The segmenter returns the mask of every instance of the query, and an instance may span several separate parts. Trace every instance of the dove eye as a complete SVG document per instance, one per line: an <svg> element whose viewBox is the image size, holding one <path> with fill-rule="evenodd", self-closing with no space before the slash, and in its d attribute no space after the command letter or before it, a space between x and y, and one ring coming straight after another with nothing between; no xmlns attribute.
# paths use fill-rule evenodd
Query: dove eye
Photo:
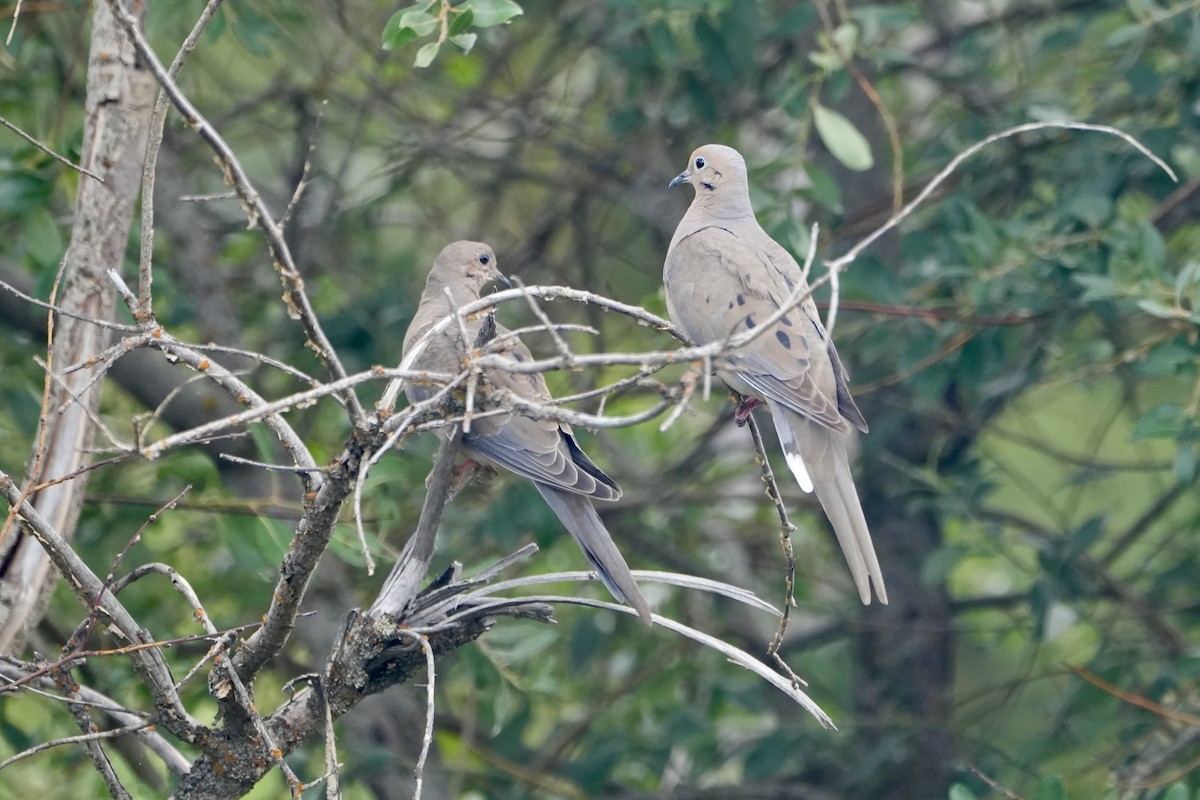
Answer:
<svg viewBox="0 0 1200 800"><path fill-rule="evenodd" d="M479 257L479 262L484 265L487 265L490 261L490 257L486 254L481 254Z"/></svg>
<svg viewBox="0 0 1200 800"><path fill-rule="evenodd" d="M706 164L704 157L697 157L694 162L695 168L698 169L703 169Z"/></svg>

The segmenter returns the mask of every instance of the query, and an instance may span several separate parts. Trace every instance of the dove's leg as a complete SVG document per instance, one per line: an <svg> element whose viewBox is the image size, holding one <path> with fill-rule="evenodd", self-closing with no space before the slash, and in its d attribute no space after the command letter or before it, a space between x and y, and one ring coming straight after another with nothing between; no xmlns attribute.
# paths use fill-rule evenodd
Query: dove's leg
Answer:
<svg viewBox="0 0 1200 800"><path fill-rule="evenodd" d="M754 409L763 402L758 399L753 397L742 397L735 410L734 417L736 424L740 427L745 425Z"/></svg>

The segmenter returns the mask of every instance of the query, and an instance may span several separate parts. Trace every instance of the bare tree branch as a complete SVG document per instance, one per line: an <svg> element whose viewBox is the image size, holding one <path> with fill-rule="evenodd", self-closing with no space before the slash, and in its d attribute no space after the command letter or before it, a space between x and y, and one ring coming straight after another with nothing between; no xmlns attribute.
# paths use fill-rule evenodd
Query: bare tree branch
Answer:
<svg viewBox="0 0 1200 800"><path fill-rule="evenodd" d="M137 24L137 20L120 5L120 0L106 0L139 54L166 94L188 123L213 150L247 210L250 221L263 231L275 266L284 284L289 314L300 321L311 345L335 380L346 379L347 373L322 328L305 290L304 283L282 231L267 205L228 144L179 89L168 70L162 65ZM352 420L358 423L364 416L356 395L347 390L343 396Z"/></svg>

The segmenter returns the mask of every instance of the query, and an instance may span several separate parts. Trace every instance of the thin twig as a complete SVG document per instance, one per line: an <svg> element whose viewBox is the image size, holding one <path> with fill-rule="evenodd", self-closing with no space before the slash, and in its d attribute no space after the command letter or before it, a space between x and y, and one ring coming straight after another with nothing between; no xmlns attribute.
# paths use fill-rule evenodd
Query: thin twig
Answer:
<svg viewBox="0 0 1200 800"><path fill-rule="evenodd" d="M188 484L172 499L161 505L157 510L150 514L115 558L108 574L104 582L114 594L118 592L114 584L116 570L132 548L141 541L143 535L149 526L157 521L159 517L167 511L174 509L177 505L193 488L192 484Z"/></svg>
<svg viewBox="0 0 1200 800"><path fill-rule="evenodd" d="M854 261L861 252L872 245L888 232L896 227L920 207L929 196L964 162L986 147L998 141L1025 133L1050 129L1062 129L1099 132L1120 138L1148 158L1174 181L1179 182L1175 172L1160 158L1134 137L1118 129L1109 126L1067 121L1050 121L1019 125L991 135L960 152L927 184L917 196L878 228L856 244L840 257L825 263L830 270L841 270Z"/></svg>
<svg viewBox="0 0 1200 800"><path fill-rule="evenodd" d="M415 768L415 783L413 800L420 800L423 787L425 765L432 742L434 729L435 695L435 664L433 651L427 636L413 634L421 649L426 659L427 682L426 687L426 714L425 725L420 752Z"/></svg>
<svg viewBox="0 0 1200 800"><path fill-rule="evenodd" d="M160 89L152 113L142 177L141 243L139 261L139 281L138 300L134 311L135 319L145 325L153 325L152 292L152 263L155 228L154 223L154 189L157 167L157 161L162 142L168 102L166 92ZM166 74L173 80L177 76L187 55L191 53L204 30L212 19L222 0L209 0L172 62Z"/></svg>
<svg viewBox="0 0 1200 800"><path fill-rule="evenodd" d="M38 140L24 131L13 123L0 115L0 124L8 128L37 149L59 162L78 172L103 183L103 178L97 174L79 165L60 155ZM9 33L10 40L16 25L16 19L20 9L20 3L18 1L13 19L13 25Z"/></svg>
<svg viewBox="0 0 1200 800"><path fill-rule="evenodd" d="M327 800L338 800L342 797L340 789L339 763L337 759L337 743L331 708L319 674L312 680L314 689L318 694L322 706L324 719L325 757L326 774L325 779Z"/></svg>
<svg viewBox="0 0 1200 800"><path fill-rule="evenodd" d="M289 313L301 322L309 343L335 379L339 381L347 377L345 369L323 329L307 295L301 275L281 229L230 146L182 92L164 67L138 25L137 20L118 0L107 0L114 15L125 30L142 59L186 121L212 149L247 209L249 220L264 232L274 265L284 284ZM357 396L345 386L343 397L353 424L360 425L365 417Z"/></svg>
<svg viewBox="0 0 1200 800"><path fill-rule="evenodd" d="M14 35L21 11L23 0L16 0L13 13L10 29L6 37L5 44L6 46L10 46Z"/></svg>
<svg viewBox="0 0 1200 800"><path fill-rule="evenodd" d="M0 771L14 763L51 748L67 744L84 743L113 738L139 732L147 727L151 723L145 722L119 728L74 736L63 737L37 744L0 762Z"/></svg>
<svg viewBox="0 0 1200 800"><path fill-rule="evenodd" d="M321 467L274 464L246 458L227 453L221 453L217 456L222 460L271 471L284 472L315 472L324 473L327 468Z"/></svg>
<svg viewBox="0 0 1200 800"><path fill-rule="evenodd" d="M790 520L771 466L761 432L752 411L747 420L759 463L766 494L774 504L780 519L780 542L785 558L785 591L782 605L783 609L777 629L767 649L768 653L793 681L801 680L784 661L779 654L790 620L790 610L796 606L794 591L795 587L796 563L791 536L797 528Z"/></svg>
<svg viewBox="0 0 1200 800"><path fill-rule="evenodd" d="M133 452L133 447L129 444L122 442L98 413L98 409L87 403L80 403L80 407L93 425L107 438L113 449L126 453ZM61 391L67 394L70 400L64 403L57 409L57 413L62 414L71 402L79 402L81 392L87 388L76 391L65 379L64 375L51 372L48 362L35 356L34 361L45 370L48 375L52 375L55 383Z"/></svg>
<svg viewBox="0 0 1200 800"><path fill-rule="evenodd" d="M302 169L302 173L279 223L280 230L285 231L301 199L310 179L313 159L316 149L324 113L328 105L328 100L321 100L321 105L315 121L311 140L308 147Z"/></svg>
<svg viewBox="0 0 1200 800"><path fill-rule="evenodd" d="M39 688L31 684L24 684L23 690L57 702L83 704L109 715L121 725L134 726L149 721L151 715L123 707L107 696L86 686L78 686L75 697L69 698ZM192 764L161 735L149 727L144 727L136 733L140 741L152 752L156 754L173 774L185 775ZM9 664L0 663L0 691L6 689L5 683L15 683L34 670L30 667L9 659ZM47 686L53 686L51 678L43 676L36 681Z"/></svg>
<svg viewBox="0 0 1200 800"><path fill-rule="evenodd" d="M557 350L567 369L573 367L573 354L566 341L560 334L554 324L533 295L528 292L526 286L519 277L513 276L512 281L517 288L522 291L528 306L542 324L542 329L550 334Z"/></svg>
<svg viewBox="0 0 1200 800"><path fill-rule="evenodd" d="M59 315L83 321L101 328L127 334L135 334L140 331L137 326L114 322L91 316L55 305L52 301L48 302L40 300L25 293L8 283L0 280L0 289L4 290L18 298L35 306L55 313Z"/></svg>
<svg viewBox="0 0 1200 800"><path fill-rule="evenodd" d="M25 528L42 546L56 567L68 578L67 583L85 608L92 608L99 597L102 608L112 621L109 629L131 642L144 642L141 626L112 594L104 595L104 585L61 535L49 525L41 514L27 499L8 475L0 470L0 492L10 504L11 512L19 514ZM169 730L187 741L194 741L203 726L189 714L173 684L169 670L160 652L154 646L135 650L131 662L162 712L161 718Z"/></svg>
<svg viewBox="0 0 1200 800"><path fill-rule="evenodd" d="M1009 800L1023 800L1023 798L1000 784L983 772L974 764L968 764L968 767L972 773L994 790L1000 793Z"/></svg>

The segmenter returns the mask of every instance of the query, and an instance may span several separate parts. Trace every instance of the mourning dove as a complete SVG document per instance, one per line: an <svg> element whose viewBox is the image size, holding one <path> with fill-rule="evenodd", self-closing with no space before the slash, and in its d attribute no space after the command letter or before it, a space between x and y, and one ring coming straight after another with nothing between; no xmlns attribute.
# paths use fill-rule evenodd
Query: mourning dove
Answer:
<svg viewBox="0 0 1200 800"><path fill-rule="evenodd" d="M576 441L569 426L552 420L537 420L513 414L475 418L461 440L465 457L487 466L498 465L529 479L587 556L607 588L616 599L632 606L646 624L651 624L651 612L626 563L592 505L592 500L616 501L622 493L618 485L587 457ZM509 283L498 270L495 254L487 244L460 240L444 248L434 263L403 345L406 355L432 326L458 308L478 299L484 286L493 282ZM468 349L475 346L485 315L464 318L466 343L460 325L452 324L430 338L412 369L452 374L461 373ZM530 402L545 403L553 400L541 373L522 374L486 368L481 375L492 390L506 390ZM419 402L437 394L438 386L409 381L404 388L411 402ZM504 345L507 355L518 361L533 361L530 350L518 339L509 336ZM508 331L497 323L496 338L504 338Z"/></svg>
<svg viewBox="0 0 1200 800"><path fill-rule="evenodd" d="M882 575L849 468L845 442L854 427L866 433L867 424L848 392L846 373L810 296L751 342L730 354L719 377L750 400L738 409L740 423L758 401L766 401L789 467L805 492L814 490L832 525L864 605L871 603L871 583L880 602L888 603ZM724 145L706 145L692 152L688 168L669 183L670 188L689 182L697 194L673 235L663 268L669 316L699 345L719 341L754 328L782 307L797 288L806 286L802 271L793 257L757 224L750 201L745 161L737 151Z"/></svg>

